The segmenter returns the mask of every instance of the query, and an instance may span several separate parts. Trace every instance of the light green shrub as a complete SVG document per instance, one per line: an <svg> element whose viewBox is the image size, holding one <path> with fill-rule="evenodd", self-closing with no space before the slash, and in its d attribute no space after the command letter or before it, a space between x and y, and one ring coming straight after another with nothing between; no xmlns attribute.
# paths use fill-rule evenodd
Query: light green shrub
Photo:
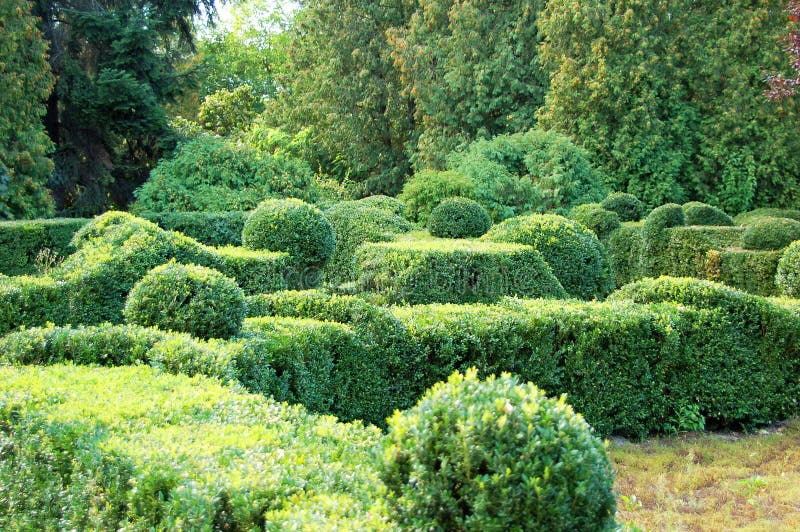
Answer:
<svg viewBox="0 0 800 532"><path fill-rule="evenodd" d="M616 212L612 211L606 210L598 203L589 203L573 207L569 213L569 218L592 230L601 241L606 240L621 224L620 219Z"/></svg>
<svg viewBox="0 0 800 532"><path fill-rule="evenodd" d="M477 185L474 180L456 172L442 172L431 170L426 170L417 173L410 177L403 186L403 190L398 199L402 200L407 206L406 212L410 220L426 226L431 211L442 201L448 198L457 196L477 199Z"/></svg>
<svg viewBox="0 0 800 532"><path fill-rule="evenodd" d="M670 236L669 229L675 227L684 225L684 212L681 206L676 204L666 204L654 209L647 217L642 228L641 268L643 275L658 275L669 269L669 262L665 260L664 255L668 245Z"/></svg>
<svg viewBox="0 0 800 532"><path fill-rule="evenodd" d="M735 223L741 225L749 225L756 221L765 218L788 218L800 221L800 210L794 209L764 208L761 208L742 213L738 215L734 218Z"/></svg>
<svg viewBox="0 0 800 532"><path fill-rule="evenodd" d="M781 294L794 298L800 298L800 241L796 241L789 245L783 252L778 265L775 278L775 283Z"/></svg>

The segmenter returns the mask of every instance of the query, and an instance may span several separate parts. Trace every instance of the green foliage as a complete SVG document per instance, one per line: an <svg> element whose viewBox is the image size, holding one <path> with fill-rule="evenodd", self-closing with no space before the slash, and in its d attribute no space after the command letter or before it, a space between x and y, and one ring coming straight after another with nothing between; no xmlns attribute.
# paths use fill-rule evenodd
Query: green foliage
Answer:
<svg viewBox="0 0 800 532"><path fill-rule="evenodd" d="M733 213L764 205L788 206L797 202L798 184L781 176L798 175L800 103L796 101L771 102L763 96L765 73L780 71L786 59L780 42L786 31L785 1L769 0L756 6L740 3L632 0L616 3L594 0L577 4L571 0L549 1L539 19L541 46L538 52L549 75L550 87L538 116L541 127L564 132L591 152L596 163L605 171L613 188L633 193L650 206L699 198Z"/></svg>
<svg viewBox="0 0 800 532"><path fill-rule="evenodd" d="M669 263L664 257L665 252L668 245L670 236L669 229L675 227L684 225L684 212L681 206L676 204L665 204L653 210L647 217L642 228L641 267L643 275L658 275L667 270Z"/></svg>
<svg viewBox="0 0 800 532"><path fill-rule="evenodd" d="M482 0L424 0L408 4L415 7L409 17L389 32L393 58L400 71L402 80L414 103L416 129L419 135L415 159L416 167L441 168L451 151L478 138L488 138L505 133L525 131L535 125L535 111L541 105L548 82L537 55L538 33L537 18L544 4L541 0L514 1L504 0L494 3L490 10Z"/></svg>
<svg viewBox="0 0 800 532"><path fill-rule="evenodd" d="M357 283L360 290L378 293L390 303L420 304L434 302L491 302L509 294L524 297L565 297L565 292L543 259L541 254L528 246L459 240L435 240L369 244L363 246L356 251L360 272Z"/></svg>
<svg viewBox="0 0 800 532"><path fill-rule="evenodd" d="M147 182L135 192L137 200L133 207L134 212L193 211L229 211L254 209L264 198L280 197L298 197L312 202L317 198L312 172L306 163L296 159L271 156L232 141L208 135L204 135L180 146L173 158L164 159L153 169Z"/></svg>
<svg viewBox="0 0 800 532"><path fill-rule="evenodd" d="M569 218L592 230L602 242L607 239L610 235L621 226L620 216L615 212L607 210L597 203L589 203L573 207L569 213Z"/></svg>
<svg viewBox="0 0 800 532"><path fill-rule="evenodd" d="M48 253L51 258L57 262L69 255L74 250L70 244L73 234L87 223L87 219L60 219L0 222L0 272L9 275L31 275L45 273L40 257Z"/></svg>
<svg viewBox="0 0 800 532"><path fill-rule="evenodd" d="M547 530L613 530L615 526L615 496L613 492L613 471L602 440L594 436L591 427L566 402L566 398L550 399L532 383L523 384L509 373L479 381L473 368L464 375L455 372L445 383L436 384L410 411L396 413L389 421L390 432L385 442L380 474L387 488L388 507L402 528L421 530L507 530L516 529Z"/></svg>
<svg viewBox="0 0 800 532"><path fill-rule="evenodd" d="M354 251L361 245L367 242L386 242L394 240L396 234L409 232L412 228L410 223L398 215L393 213L398 207L391 202L385 203L391 208L383 210L373 205L380 205L379 201L367 198L356 201L340 202L324 212L325 217L333 227L336 237L336 246L333 254L326 264L323 273L326 281L335 285L355 281L357 274L357 264Z"/></svg>
<svg viewBox="0 0 800 532"><path fill-rule="evenodd" d="M646 206L634 195L622 192L615 192L610 194L601 202L601 206L605 209L617 213L621 222L635 222L640 220L646 215Z"/></svg>
<svg viewBox="0 0 800 532"><path fill-rule="evenodd" d="M432 236L444 238L477 238L486 233L492 226L491 219L485 209L478 203L467 198L459 197L453 197L445 200L432 210L428 222L428 228Z"/></svg>
<svg viewBox="0 0 800 532"><path fill-rule="evenodd" d="M588 152L572 143L568 138L558 133L533 129L523 133L500 135L490 140L478 140L469 145L463 152L455 152L448 157L449 168L474 179L480 188L488 188L493 191L486 201L482 201L496 221L533 210L539 212L550 211L565 212L575 205L601 200L606 192L602 177L591 165ZM482 195L475 199L481 200Z"/></svg>
<svg viewBox="0 0 800 532"><path fill-rule="evenodd" d="M334 252L336 245L336 235L333 227L320 210L297 199L288 199L284 200L267 200L259 204L247 220L242 230L242 242L244 247L255 250L283 251L289 253L301 267L321 269Z"/></svg>
<svg viewBox="0 0 800 532"><path fill-rule="evenodd" d="M53 171L53 162L47 157L53 150L53 144L47 135L42 124L42 118L46 111L45 104L53 85L54 79L47 61L47 47L34 15L31 14L31 3L23 0L9 0L0 5L0 18L3 37L0 47L0 76L3 80L3 87L0 91L0 219L34 218L51 214L54 209L53 201L45 186Z"/></svg>
<svg viewBox="0 0 800 532"><path fill-rule="evenodd" d="M142 213L140 216L157 224L162 228L167 230L181 233L202 243L211 246L240 246L242 229L250 213L246 211L229 211L225 212L174 212Z"/></svg>
<svg viewBox="0 0 800 532"><path fill-rule="evenodd" d="M778 264L775 280L775 283L781 294L790 297L800 299L800 242L793 242L784 251Z"/></svg>
<svg viewBox="0 0 800 532"><path fill-rule="evenodd" d="M0 465L0 528L11 530L68 528L73 529L215 529L254 530L268 525L283 528L386 530L391 527L377 494L378 478L371 456L380 432L357 424L344 425L329 417L312 416L300 407L289 407L262 396L242 393L205 378L163 375L147 367L105 369L57 366L50 368L1 368L0 393L4 398L0 411L5 456ZM298 489L297 480L302 479L303 489Z"/></svg>
<svg viewBox="0 0 800 532"><path fill-rule="evenodd" d="M456 172L443 172L431 170L424 170L413 175L405 183L400 198L407 206L407 213L409 218L425 226L432 210L440 203L448 198L457 196L480 200L477 195L478 184L472 179Z"/></svg>
<svg viewBox="0 0 800 532"><path fill-rule="evenodd" d="M546 214L523 216L509 219L494 226L483 238L495 242L509 242L528 245L539 251L568 294L573 297L588 299L603 298L614 289L614 279L606 250L593 233L580 224L557 215Z"/></svg>
<svg viewBox="0 0 800 532"><path fill-rule="evenodd" d="M741 213L734 218L735 223L741 225L749 225L763 218L788 218L800 221L800 210L790 209L766 208L760 208L752 211Z"/></svg>
<svg viewBox="0 0 800 532"><path fill-rule="evenodd" d="M700 202L690 202L683 205L685 224L691 226L731 226L735 223L732 218L719 208Z"/></svg>
<svg viewBox="0 0 800 532"><path fill-rule="evenodd" d="M359 204L369 207L373 207L394 215L402 217L405 216L407 209L405 202L398 198L382 195L372 195L358 200Z"/></svg>
<svg viewBox="0 0 800 532"><path fill-rule="evenodd" d="M641 258L643 245L641 225L634 222L626 222L621 225L619 229L612 233L605 243L608 251L611 268L615 276L616 285L620 286L639 279L644 276L642 272Z"/></svg>
<svg viewBox="0 0 800 532"><path fill-rule="evenodd" d="M206 130L217 135L229 136L245 128L254 120L256 116L264 110L264 105L261 98L250 85L244 84L231 90L221 89L211 94L207 95L200 106L198 113L198 122Z"/></svg>
<svg viewBox="0 0 800 532"><path fill-rule="evenodd" d="M742 247L749 250L779 250L785 248L791 243L800 239L800 221L794 220L787 218L765 218L753 222L752 224L746 227L742 237Z"/></svg>
<svg viewBox="0 0 800 532"><path fill-rule="evenodd" d="M730 249L719 253L719 274L715 276L710 274L709 278L752 294L764 296L771 296L777 293L775 282L775 277L782 251L757 251Z"/></svg>
<svg viewBox="0 0 800 532"><path fill-rule="evenodd" d="M149 327L155 326L164 330L189 333L198 338L228 338L238 333L244 319L246 308L244 293L234 280L224 276L215 270L199 266L178 264L172 261L150 271L134 285L127 297L123 312L126 322Z"/></svg>

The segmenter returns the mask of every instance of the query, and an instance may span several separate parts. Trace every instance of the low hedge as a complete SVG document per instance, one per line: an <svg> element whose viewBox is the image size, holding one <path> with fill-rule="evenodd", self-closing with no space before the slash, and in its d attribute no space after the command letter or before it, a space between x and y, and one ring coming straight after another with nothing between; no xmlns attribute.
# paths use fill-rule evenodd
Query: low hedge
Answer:
<svg viewBox="0 0 800 532"><path fill-rule="evenodd" d="M0 529L9 530L98 529L175 530L340 529L380 530L393 528L378 493L379 481L372 452L380 436L377 429L308 414L305 410L231 389L206 378L165 375L147 367L101 368L58 366L48 368L0 367L0 438L4 458L0 462Z"/></svg>
<svg viewBox="0 0 800 532"><path fill-rule="evenodd" d="M51 219L16 221L0 221L0 273L12 276L39 274L74 251L70 243L74 233L90 220L81 218L73 219Z"/></svg>
<svg viewBox="0 0 800 532"><path fill-rule="evenodd" d="M742 247L749 250L761 250L765 251L774 250L780 250L785 248L791 243L800 239L800 221L795 220L788 218L765 218L755 221L747 226L742 236Z"/></svg>
<svg viewBox="0 0 800 532"><path fill-rule="evenodd" d="M775 281L779 261L784 251L752 251L737 249L729 249L719 252L709 251L709 280L721 282L727 285L754 295L767 296L776 295L778 291Z"/></svg>
<svg viewBox="0 0 800 532"><path fill-rule="evenodd" d="M363 245L356 253L360 271L357 283L359 290L379 293L387 302L414 304L437 302L490 302L506 295L516 295L522 297L566 297L565 292L538 251L528 246L454 240L434 240L371 244Z"/></svg>

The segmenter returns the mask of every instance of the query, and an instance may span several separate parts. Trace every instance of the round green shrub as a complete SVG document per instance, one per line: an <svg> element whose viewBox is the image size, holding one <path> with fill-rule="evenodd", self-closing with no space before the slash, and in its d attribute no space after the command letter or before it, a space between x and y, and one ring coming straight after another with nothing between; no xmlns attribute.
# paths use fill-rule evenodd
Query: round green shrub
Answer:
<svg viewBox="0 0 800 532"><path fill-rule="evenodd" d="M610 234L621 226L620 218L616 212L611 211L604 209L599 203L590 203L577 206L572 209L569 214L569 218L581 224L590 229L596 234L599 239L603 240L610 236Z"/></svg>
<svg viewBox="0 0 800 532"><path fill-rule="evenodd" d="M779 250L784 248L793 242L800 239L800 221L793 220L788 218L766 218L756 221L751 225L747 226L742 236L742 245L744 249L753 250Z"/></svg>
<svg viewBox="0 0 800 532"><path fill-rule="evenodd" d="M432 211L428 223L428 228L432 236L444 238L474 238L482 236L491 228L492 222L486 210L478 203L467 198L455 197L444 200Z"/></svg>
<svg viewBox="0 0 800 532"><path fill-rule="evenodd" d="M110 211L96 217L86 224L75 233L69 244L76 249L80 249L85 244L96 239L100 239L109 244L119 244L125 240L134 233L142 230L153 232L158 231L158 226L150 221L136 217L126 212Z"/></svg>
<svg viewBox="0 0 800 532"><path fill-rule="evenodd" d="M380 475L386 487L389 508L402 530L614 530L615 498L613 491L613 472L603 444L583 418L562 399L550 399L532 383L522 384L508 374L480 381L472 368L464 376L455 372L446 383L437 384L427 392L414 408L396 413L389 421L390 432L384 441L383 458L379 466Z"/></svg>
<svg viewBox="0 0 800 532"><path fill-rule="evenodd" d="M761 219L770 217L779 218L789 218L800 221L800 210L791 209L769 208L759 208L752 211L745 212L738 215L734 218L735 223L741 225L749 225Z"/></svg>
<svg viewBox="0 0 800 532"><path fill-rule="evenodd" d="M541 253L553 272L569 295L586 300L605 297L614 287L614 280L607 252L594 233L575 221L569 220L561 216L549 214L540 214L512 218L494 226L483 238L494 242L506 242L530 245Z"/></svg>
<svg viewBox="0 0 800 532"><path fill-rule="evenodd" d="M602 207L607 210L612 211L617 213L621 222L634 221L638 221L644 217L646 213L646 208L643 202L635 196L631 194L620 192L614 192L606 197L601 203Z"/></svg>
<svg viewBox="0 0 800 532"><path fill-rule="evenodd" d="M200 338L229 338L238 332L245 318L246 306L244 292L233 280L212 269L193 265L183 265L172 261L153 269L135 284L128 296L123 313L128 323L145 326L155 326L164 330L188 333Z"/></svg>
<svg viewBox="0 0 800 532"><path fill-rule="evenodd" d="M336 239L333 227L320 210L297 199L287 199L283 200L265 200L252 213L244 225L242 236L243 247L250 249L288 252L301 266L320 269L333 254L336 246Z"/></svg>
<svg viewBox="0 0 800 532"><path fill-rule="evenodd" d="M397 216L404 216L408 207L405 202L397 198L384 195L373 195L357 200L357 203L365 207L370 207L378 209Z"/></svg>
<svg viewBox="0 0 800 532"><path fill-rule="evenodd" d="M406 204L406 214L410 220L426 225L431 211L446 198L457 196L476 199L477 185L474 180L456 172L443 172L431 170L426 170L415 174L408 179L404 185L402 192L398 198Z"/></svg>
<svg viewBox="0 0 800 532"><path fill-rule="evenodd" d="M689 202L683 205L685 224L691 226L734 226L733 218L720 209L716 207L700 202Z"/></svg>
<svg viewBox="0 0 800 532"><path fill-rule="evenodd" d="M783 253L778 264L775 280L776 285L782 294L794 298L800 298L800 241L795 241L789 245Z"/></svg>

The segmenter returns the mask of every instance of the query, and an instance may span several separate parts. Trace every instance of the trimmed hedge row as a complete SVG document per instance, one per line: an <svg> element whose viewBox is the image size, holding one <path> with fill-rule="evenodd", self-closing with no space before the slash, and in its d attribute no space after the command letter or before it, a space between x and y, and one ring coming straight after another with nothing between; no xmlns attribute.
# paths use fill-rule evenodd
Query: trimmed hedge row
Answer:
<svg viewBox="0 0 800 532"><path fill-rule="evenodd" d="M741 225L749 225L761 219L770 217L777 218L788 218L800 221L800 210L792 209L766 208L760 208L737 215L734 219L734 223Z"/></svg>
<svg viewBox="0 0 800 532"><path fill-rule="evenodd" d="M75 250L70 244L73 234L90 220L77 218L79 219L59 219L12 221L0 221L0 273L12 276L39 274L54 262L63 259Z"/></svg>
<svg viewBox="0 0 800 532"><path fill-rule="evenodd" d="M288 407L273 400L236 391L205 378L165 375L148 367L98 368L59 366L47 368L0 367L0 440L3 454L0 463L0 530L96 529L177 530L333 529L378 530L393 528L377 490L380 485L372 452L381 435L376 429L309 414L300 407Z"/></svg>
<svg viewBox="0 0 800 532"><path fill-rule="evenodd" d="M435 240L431 241L409 241L389 243L367 244L357 249L356 258L360 270L357 285L360 290L378 293L389 303L418 304L432 302L490 302L507 295L526 297L565 297L566 294L539 252L528 246L459 240Z"/></svg>

